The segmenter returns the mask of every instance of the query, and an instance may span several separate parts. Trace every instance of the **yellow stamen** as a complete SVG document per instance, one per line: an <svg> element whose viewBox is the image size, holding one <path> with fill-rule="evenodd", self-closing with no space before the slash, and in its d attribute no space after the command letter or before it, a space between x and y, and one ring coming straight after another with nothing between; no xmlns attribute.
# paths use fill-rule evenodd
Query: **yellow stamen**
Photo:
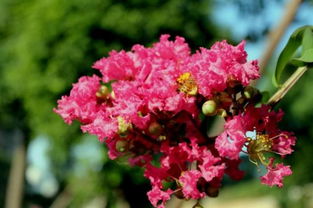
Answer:
<svg viewBox="0 0 313 208"><path fill-rule="evenodd" d="M272 138L269 138L269 135L265 134L257 134L256 137L256 139L247 138L247 143L248 141L247 147L247 151L249 155L249 160L253 163L257 165L258 165L260 161L263 165L267 166L269 163L264 155L265 152L272 152L271 148L273 144Z"/></svg>
<svg viewBox="0 0 313 208"><path fill-rule="evenodd" d="M196 95L198 90L197 85L195 81L189 72L186 72L182 74L177 78L177 82L179 91L192 96Z"/></svg>
<svg viewBox="0 0 313 208"><path fill-rule="evenodd" d="M118 134L123 137L124 136L126 136L129 130L132 129L132 125L131 123L127 123L123 117L119 116L117 117L118 123Z"/></svg>
<svg viewBox="0 0 313 208"><path fill-rule="evenodd" d="M96 97L100 100L104 100L103 101L108 99L110 92L109 88L104 85L101 85L99 89L96 93Z"/></svg>

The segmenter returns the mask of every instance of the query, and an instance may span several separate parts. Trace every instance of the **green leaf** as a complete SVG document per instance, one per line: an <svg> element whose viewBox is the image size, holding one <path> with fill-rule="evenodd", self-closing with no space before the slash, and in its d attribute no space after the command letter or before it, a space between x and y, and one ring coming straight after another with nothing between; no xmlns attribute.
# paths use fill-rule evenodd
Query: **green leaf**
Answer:
<svg viewBox="0 0 313 208"><path fill-rule="evenodd" d="M305 29L306 28L302 27L298 29L291 35L291 36L286 45L279 56L276 67L275 73L273 79L274 84L276 87L279 86L279 81L283 71L285 67L295 52L299 47L301 45L302 35Z"/></svg>
<svg viewBox="0 0 313 208"><path fill-rule="evenodd" d="M302 55L304 55L304 53L308 50L313 49L313 33L312 31L313 27L308 27L304 30L302 42L303 51Z"/></svg>
<svg viewBox="0 0 313 208"><path fill-rule="evenodd" d="M276 87L278 87L280 82L281 77L287 66L288 65L294 66L298 67L306 65L313 62L313 26L305 26L298 28L291 36L286 45L279 56L276 67L275 72L273 79L273 82ZM301 57L297 58L292 58L294 54L300 46L302 46L302 50Z"/></svg>
<svg viewBox="0 0 313 208"><path fill-rule="evenodd" d="M289 68L292 68L305 66L307 64L301 60L298 59L300 58L294 58L290 60L289 64L286 65L284 71L289 71L285 69Z"/></svg>
<svg viewBox="0 0 313 208"><path fill-rule="evenodd" d="M299 58L294 58L295 61L299 61L305 64L306 63L313 63L313 47L310 49L308 49L304 51L303 52L302 56Z"/></svg>

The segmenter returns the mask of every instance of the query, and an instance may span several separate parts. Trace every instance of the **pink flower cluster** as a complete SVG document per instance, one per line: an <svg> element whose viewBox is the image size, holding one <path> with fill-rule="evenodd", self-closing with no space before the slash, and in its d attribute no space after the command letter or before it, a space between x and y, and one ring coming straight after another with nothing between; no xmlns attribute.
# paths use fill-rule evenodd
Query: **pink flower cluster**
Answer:
<svg viewBox="0 0 313 208"><path fill-rule="evenodd" d="M82 77L74 84L69 96L63 96L58 102L58 106L55 110L69 125L74 120L80 121L82 131L97 135L100 141L105 142L109 150L109 157L113 159L127 155L131 165L138 165L145 169L145 177L149 179L153 188L148 193L149 200L155 207L162 208L172 195L187 199L199 199L207 196L216 197L221 184L222 178L226 174L235 180L241 179L245 173L238 168L241 161L239 157L239 153L247 153L252 163L259 165L265 165L269 171L261 179L262 183L272 186L276 185L281 187L283 177L291 174L290 167L281 163L275 165L273 157L267 157L266 153L276 153L282 156L290 154L295 143L295 138L292 133L281 131L276 124L282 119L282 112L275 113L269 106L254 107L259 95L256 89L248 86L251 80L259 78L257 61L248 61L243 42L236 46L232 46L225 41L215 43L210 49L202 48L192 55L189 46L182 37L176 37L175 41L170 41L168 35L162 35L159 42L149 48L139 45L135 45L130 52L120 51L112 51L107 58L102 58L94 64L93 68L99 70L102 76ZM219 135L213 138L207 136L206 121L216 115L224 117L226 122L224 131ZM256 138L250 138L245 135L249 131L256 131Z"/></svg>

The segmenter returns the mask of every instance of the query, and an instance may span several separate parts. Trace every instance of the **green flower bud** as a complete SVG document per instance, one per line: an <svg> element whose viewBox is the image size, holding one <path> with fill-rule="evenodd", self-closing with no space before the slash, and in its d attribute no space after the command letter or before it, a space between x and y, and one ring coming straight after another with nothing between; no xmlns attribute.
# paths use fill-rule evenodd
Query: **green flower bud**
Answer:
<svg viewBox="0 0 313 208"><path fill-rule="evenodd" d="M158 141L165 141L166 140L166 136L164 135L162 135L158 137Z"/></svg>
<svg viewBox="0 0 313 208"><path fill-rule="evenodd" d="M202 111L204 115L209 116L214 116L216 113L217 109L217 105L215 101L213 100L209 100L205 102L202 106Z"/></svg>
<svg viewBox="0 0 313 208"><path fill-rule="evenodd" d="M157 136L161 134L163 128L162 127L158 122L152 122L149 126L148 130L150 134Z"/></svg>
<svg viewBox="0 0 313 208"><path fill-rule="evenodd" d="M113 90L110 94L113 99L115 99L115 94Z"/></svg>
<svg viewBox="0 0 313 208"><path fill-rule="evenodd" d="M117 141L115 146L117 151L121 152L125 152L127 148L128 144L129 143L125 140L121 140Z"/></svg>
<svg viewBox="0 0 313 208"><path fill-rule="evenodd" d="M118 118L117 116L118 124L118 134L121 136L126 136L128 132L128 130L132 129L132 127L131 123L127 123L123 118L119 116Z"/></svg>
<svg viewBox="0 0 313 208"><path fill-rule="evenodd" d="M110 95L110 91L109 88L104 85L101 85L101 86L97 92L96 91L96 95L98 98L105 99Z"/></svg>

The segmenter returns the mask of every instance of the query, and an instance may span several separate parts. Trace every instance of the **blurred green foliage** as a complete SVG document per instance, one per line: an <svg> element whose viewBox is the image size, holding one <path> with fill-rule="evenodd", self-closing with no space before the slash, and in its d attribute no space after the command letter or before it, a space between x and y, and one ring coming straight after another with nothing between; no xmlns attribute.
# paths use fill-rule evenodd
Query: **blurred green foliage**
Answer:
<svg viewBox="0 0 313 208"><path fill-rule="evenodd" d="M146 198L147 185L137 178L142 172L138 170L132 171L127 167L108 161L103 163L102 172L90 172L87 178L74 176L71 169L74 162L69 153L73 144L80 142L81 132L80 134L78 123L68 126L52 111L61 95L68 93L72 83L77 81L79 76L95 73L91 68L92 63L106 55L112 49L118 50L122 49L129 50L132 45L136 43L148 45L157 40L161 34L168 33L174 36L179 35L185 37L193 49L199 46L207 46L214 41L216 37L221 37L216 27L209 19L210 11L210 0L172 0L168 1L160 0L147 1L143 0L95 0L91 1L77 0L64 1L60 0L0 0L0 122L1 130L10 131L17 128L22 130L25 135L27 142L39 135L44 135L50 138L51 144L50 155L52 159L53 170L61 184L61 190L69 186L73 199L70 206L75 207L86 202L100 193L106 194L107 198L110 199L108 207L114 207L114 197L131 193L136 185L143 186L140 192L136 191L140 198ZM146 206L132 201L129 202L133 208ZM87 181L83 183L78 183L83 180ZM146 199L141 203L147 203ZM116 191L119 186L120 191Z"/></svg>

